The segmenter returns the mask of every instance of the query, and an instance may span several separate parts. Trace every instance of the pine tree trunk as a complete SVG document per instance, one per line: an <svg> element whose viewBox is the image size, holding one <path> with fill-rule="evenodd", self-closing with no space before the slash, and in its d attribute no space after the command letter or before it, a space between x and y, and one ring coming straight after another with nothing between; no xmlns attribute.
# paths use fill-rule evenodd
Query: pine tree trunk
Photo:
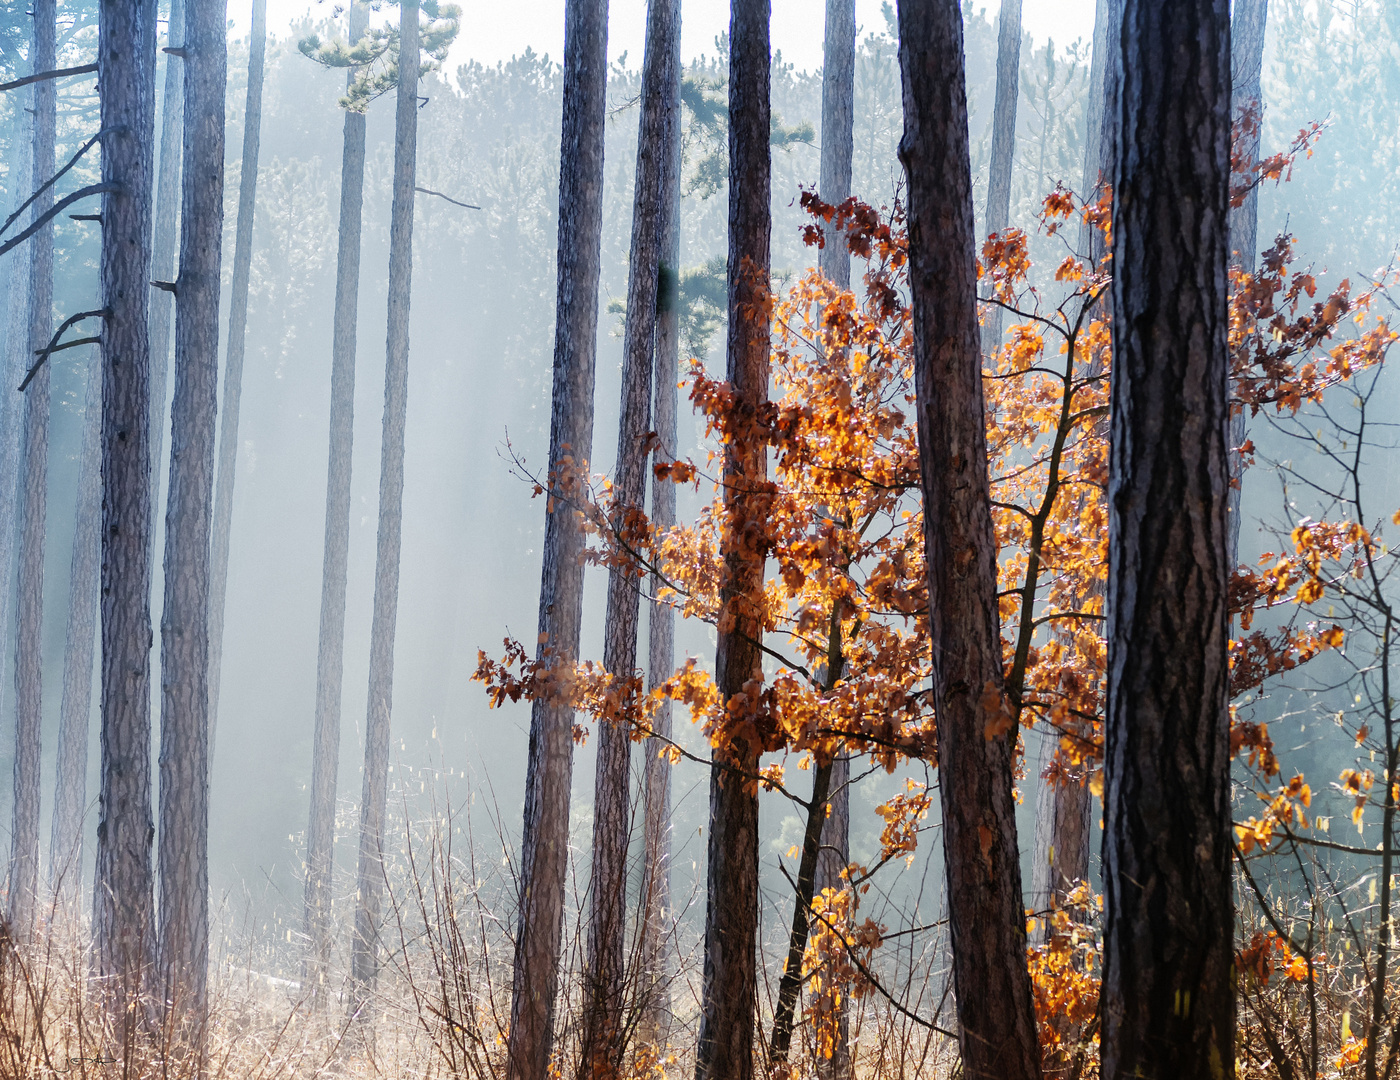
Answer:
<svg viewBox="0 0 1400 1080"><path fill-rule="evenodd" d="M16 647L15 654L15 735L12 842L9 873L8 916L11 930L20 941L28 940L35 929L38 897L40 793L40 749L42 714L42 624L51 364L42 365L25 393L20 469ZM31 237L28 336L30 357L46 346L52 331L53 283L53 226L51 222ZM49 181L55 170L56 85L52 79L33 84L34 123L31 174L34 192ZM56 0L34 0L32 56L36 72L55 68ZM39 220L53 205L53 188L47 189L31 205L31 221Z"/></svg>
<svg viewBox="0 0 1400 1080"><path fill-rule="evenodd" d="M400 569L405 428L407 403L414 197L416 170L419 58L419 8L416 0L402 0L399 44L387 323L385 393L382 434L379 516L357 881L358 900L352 946L352 1015L362 1021L368 1018L368 1002L377 982L380 910L383 885L383 855L396 620Z"/></svg>
<svg viewBox="0 0 1400 1080"><path fill-rule="evenodd" d="M639 1042L664 1049L671 1025L671 967L667 925L671 917L671 763L664 755L672 735L671 705L668 700L658 706L652 722L654 734L645 744L643 831L645 873L642 903L642 1011ZM679 32L671 36L675 83L666 89L666 104L670 118L664 129L671 139L663 151L666 210L657 244L662 257L659 266L653 378L654 402L652 423L657 437L654 453L657 461L675 460L677 444L679 333L679 278L681 127ZM653 599L648 612L648 690L661 685L674 672L674 610L669 603ZM652 479L652 523L661 532L676 524L676 487L668 479ZM653 598L663 585L658 574L650 582Z"/></svg>
<svg viewBox="0 0 1400 1080"><path fill-rule="evenodd" d="M167 506L161 644L161 706L159 877L159 960L166 1004L177 1039L187 1041L202 1073L204 1059L208 954L208 885L209 587L220 298L227 51L224 0L191 0L186 19L181 227L175 334L175 381L171 420L171 462Z"/></svg>
<svg viewBox="0 0 1400 1080"><path fill-rule="evenodd" d="M266 0L253 0L250 55L243 132L243 141L223 394L218 446L218 467L213 508L209 632L209 753L211 770L216 740L229 559L229 551L238 440L241 387L244 362L261 121L262 95L266 47Z"/></svg>
<svg viewBox="0 0 1400 1080"><path fill-rule="evenodd" d="M996 552L991 515L976 304L976 275L961 14L956 0L901 0L898 10L905 127L899 151L908 176L910 281L927 564L949 920L963 1068L968 1077L1016 1080L1040 1076L1040 1055L1025 957L1026 940L1011 768L1016 730L1006 715L996 589Z"/></svg>
<svg viewBox="0 0 1400 1080"><path fill-rule="evenodd" d="M748 1080L753 1076L758 905L758 803L755 776L760 754L753 739L715 747L711 772L701 1024L696 1063L696 1080ZM766 402L769 376L769 330L766 301L769 291L771 212L769 0L734 0L731 7L729 109L729 210L727 376L746 412ZM721 611L716 660L716 684L725 706L752 681L762 681L760 646L762 625L752 599L762 591L764 555L743 549L742 540L749 524L766 525L767 448L751 439L727 446L724 468L724 504L729 519L724 540L727 580L721 592Z"/></svg>
<svg viewBox="0 0 1400 1080"><path fill-rule="evenodd" d="M180 218L185 59L165 52L164 84L161 97L160 137L154 209L155 218L151 252L150 280L172 282L177 274L176 251ZM153 530L160 512L166 469L164 445L167 410L167 392L172 330L176 307L175 295L163 289L152 288L149 304L150 366L151 513ZM185 0L170 0L166 47L181 47L185 42ZM154 536L150 551L153 560L155 551Z"/></svg>
<svg viewBox="0 0 1400 1080"><path fill-rule="evenodd" d="M1105 734L1104 942L1102 1068L1105 1079L1226 1075L1233 1066L1235 1017L1227 687L1228 482L1227 227L1230 138L1229 22L1226 0L1169 5L1127 0L1123 17L1118 109L1119 153L1115 177L1113 316L1115 349L1111 393L1112 450L1109 476L1108 699Z"/></svg>
<svg viewBox="0 0 1400 1080"><path fill-rule="evenodd" d="M838 204L851 195L853 144L854 79L856 32L854 0L827 0L824 47L820 194L824 202ZM849 758L842 754L832 762L826 815L816 862L815 892L845 887L841 875L849 861ZM836 1021L838 1033L834 1054L830 1060L819 1056L815 1064L820 1080L848 1080L853 1074L849 1050L849 1023L844 1004L844 990ZM819 254L819 266L824 275L841 289L850 289L850 253L843 236L829 237Z"/></svg>
<svg viewBox="0 0 1400 1080"><path fill-rule="evenodd" d="M121 1045L143 1019L126 1008L128 1000L148 987L153 921L150 729L150 557L149 354L148 317L156 33L156 0L102 0L99 11L98 86L103 130L102 181L115 186L102 199L101 297L107 313L102 332L102 407L101 782L94 908L95 963L106 1019Z"/></svg>
<svg viewBox="0 0 1400 1080"><path fill-rule="evenodd" d="M359 284L366 125L364 112L346 111L344 121L337 269L332 349L330 432L311 789L304 898L308 949L303 968L303 983L311 988L313 1007L324 1006L332 944L330 927L336 796L340 741L341 700L350 513L357 309ZM364 8L353 2L349 9L350 43L357 42L363 30Z"/></svg>
<svg viewBox="0 0 1400 1080"><path fill-rule="evenodd" d="M1086 98L1085 151L1080 195L1085 200L1097 199L1103 185L1111 184L1116 142L1115 123L1118 42L1121 31L1122 0L1097 0L1088 90ZM1086 222L1081 225L1079 252L1097 265L1104 254L1103 233L1098 227Z"/></svg>
<svg viewBox="0 0 1400 1080"><path fill-rule="evenodd" d="M672 196L666 185L679 118L679 6L676 0L650 0L643 71L628 284L617 461L613 476L614 522L620 529L628 512L644 510L653 361L656 336L661 247L671 213ZM630 732L620 725L605 722L599 726L596 765L591 894L584 987L581 1076L604 1080L619 1075L626 1041L624 961L630 780ZM632 679L637 666L637 638L640 598L638 578L616 566L609 572L604 643L604 668L617 679Z"/></svg>
<svg viewBox="0 0 1400 1080"><path fill-rule="evenodd" d="M551 495L546 518L539 614L539 657L566 666L577 660L582 601L582 534L569 499L559 489L571 469L585 468L591 453L596 349L597 299L600 263L606 82L607 0L566 0L557 273L558 277L549 459ZM533 702L525 794L518 923L515 947L507 1076L513 1080L545 1080L551 1057L566 871L572 760L573 710L555 701Z"/></svg>
<svg viewBox="0 0 1400 1080"><path fill-rule="evenodd" d="M996 85L992 123L991 157L984 234L1000 234L1008 227L1020 72L1019 63L1021 43L1021 0L1001 0L998 30ZM982 329L982 350L991 355L1001 345L1002 309L988 304Z"/></svg>
<svg viewBox="0 0 1400 1080"><path fill-rule="evenodd" d="M101 361L95 353L88 373L70 575L54 809L50 851L50 889L65 907L73 907L83 875L83 823L85 816L88 743L100 583L101 517L100 465L101 405Z"/></svg>

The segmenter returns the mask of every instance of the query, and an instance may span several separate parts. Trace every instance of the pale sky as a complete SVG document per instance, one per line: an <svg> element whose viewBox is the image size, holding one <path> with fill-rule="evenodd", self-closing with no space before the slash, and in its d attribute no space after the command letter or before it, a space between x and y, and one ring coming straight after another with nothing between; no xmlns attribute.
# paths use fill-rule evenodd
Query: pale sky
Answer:
<svg viewBox="0 0 1400 1080"><path fill-rule="evenodd" d="M524 51L527 46L558 60L562 53L564 0L457 0L464 11L463 28L449 58L448 71L471 58L491 65ZM800 70L817 68L821 63L824 5L821 0L772 0L771 44ZM1024 0L1023 27L1039 43L1051 36L1061 45L1092 36L1094 0ZM702 53L713 53L713 39L728 27L727 0L684 0L681 47L686 61ZM608 54L614 61L626 50L630 65L639 67L644 43L646 0L611 0ZM269 27L282 36L293 21L310 14L319 19L330 15L336 0L269 0ZM880 0L856 0L857 25L873 31L883 26ZM247 34L251 0L228 0L234 35ZM977 7L998 7L996 0L973 0Z"/></svg>

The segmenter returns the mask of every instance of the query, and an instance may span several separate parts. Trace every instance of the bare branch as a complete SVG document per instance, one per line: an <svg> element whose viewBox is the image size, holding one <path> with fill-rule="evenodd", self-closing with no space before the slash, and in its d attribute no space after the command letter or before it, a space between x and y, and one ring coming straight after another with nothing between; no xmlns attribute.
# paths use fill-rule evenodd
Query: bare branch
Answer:
<svg viewBox="0 0 1400 1080"><path fill-rule="evenodd" d="M0 92L12 90L34 83L64 77L95 73L99 65L95 63L75 67L52 70L34 74L6 83L0 84Z"/></svg>

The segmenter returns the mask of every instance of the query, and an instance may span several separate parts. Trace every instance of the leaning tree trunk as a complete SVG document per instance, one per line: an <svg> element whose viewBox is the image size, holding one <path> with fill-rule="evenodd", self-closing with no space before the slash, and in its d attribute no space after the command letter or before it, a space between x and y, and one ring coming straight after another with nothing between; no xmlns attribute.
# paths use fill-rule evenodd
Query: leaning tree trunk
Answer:
<svg viewBox="0 0 1400 1080"><path fill-rule="evenodd" d="M151 252L150 279L159 282L172 282L177 272L176 251L180 214L185 61L180 53L167 53L161 102L160 137L154 209L155 218ZM165 474L164 443L167 408L167 392L172 326L175 314L175 296L166 288L153 288L150 300L150 419L152 528L158 517ZM170 0L166 48L183 50L186 41L184 9L186 0ZM154 537L149 552L154 559Z"/></svg>
<svg viewBox="0 0 1400 1080"><path fill-rule="evenodd" d="M962 16L956 0L901 0L898 10L905 127L899 151L908 177L909 256L918 423L933 656L933 678L947 882L947 903L963 1070L968 1077L1016 1080L1040 1076L1040 1054L1025 956L1025 924L1016 834L1012 763L1016 732L1004 694L997 598L996 549L992 525L976 305L976 265L963 60Z"/></svg>
<svg viewBox="0 0 1400 1080"><path fill-rule="evenodd" d="M364 1022L368 1017L368 1002L377 981L380 909L383 886L383 838L386 804L395 635L399 584L408 374L414 196L415 189L419 62L419 8L416 0L402 0L401 9L390 242L385 390L382 438L378 535L357 879L357 902L352 954L352 1016Z"/></svg>
<svg viewBox="0 0 1400 1080"><path fill-rule="evenodd" d="M652 719L653 735L646 740L643 784L644 878L642 904L642 1009L639 1037L643 1045L665 1048L671 1021L671 970L667 923L671 917L670 882L671 841L670 762L665 756L672 734L671 704L660 702ZM657 151L663 159L664 213L657 245L660 254L655 335L652 422L656 434L655 461L674 461L677 451L677 389L679 350L679 276L681 133L679 3L674 3L676 31L670 35L672 83L664 89L668 119L661 130L670 141ZM663 584L659 574L652 577L648 627L648 689L656 689L674 672L674 610L670 603L656 599ZM669 479L653 478L651 521L659 533L676 525L676 487Z"/></svg>
<svg viewBox="0 0 1400 1080"><path fill-rule="evenodd" d="M229 549L238 440L240 401L245 349L259 149L263 82L266 47L266 0L253 0L250 52L247 87L227 345L218 449L218 467L213 509L209 614L209 753L211 769L216 740L229 559Z"/></svg>
<svg viewBox="0 0 1400 1080"><path fill-rule="evenodd" d="M64 907L72 909L83 875L83 821L85 817L89 727L100 580L101 521L100 454L101 418L101 359L95 354L88 373L71 562L55 792L50 851L49 888Z"/></svg>
<svg viewBox="0 0 1400 1080"><path fill-rule="evenodd" d="M101 299L106 312L101 341L102 372L101 777L94 910L95 964L106 1020L123 1046L143 1019L126 1005L147 987L154 910L151 853L152 834L150 756L150 562L149 353L148 320L156 19L156 0L102 0L99 12L98 83L103 131L101 182L110 186L102 198Z"/></svg>
<svg viewBox="0 0 1400 1080"><path fill-rule="evenodd" d="M170 1029L178 1042L185 1042L202 1072L207 1020L208 906L209 565L217 388L227 50L223 0L191 0L186 20L181 224L175 336L175 381L171 420L171 463L167 506L161 644L161 707L159 883L159 960Z"/></svg>
<svg viewBox="0 0 1400 1080"><path fill-rule="evenodd" d="M675 0L650 0L643 74L628 283L617 460L613 478L614 527L622 528L628 515L644 509L653 359L656 337L662 242L667 238L672 199L666 182L679 132L679 3ZM581 1076L607 1080L620 1074L627 1036L624 971L630 778L630 733L623 724L602 722L599 727L596 766L591 898L583 992ZM623 567L612 567L609 574L605 623L604 666L615 679L630 680L635 672L640 594L637 578Z"/></svg>
<svg viewBox="0 0 1400 1080"><path fill-rule="evenodd" d="M1001 0L999 20L996 85L992 123L992 143L984 234L1001 234L1008 226L1015 144L1021 39L1021 0ZM1001 344L1002 310L989 304L985 313L982 329L982 350L991 355Z"/></svg>
<svg viewBox="0 0 1400 1080"><path fill-rule="evenodd" d="M577 660L582 604L582 536L573 505L573 472L585 469L591 452L596 349L597 297L600 265L606 77L607 0L566 0L557 272L558 284L548 467L551 493L546 516L539 614L538 658L556 665L571 665ZM544 1080L549 1068L564 904L572 759L573 710L564 702L537 699L532 706L522 840L521 883L514 961L507 1076L514 1080Z"/></svg>
<svg viewBox="0 0 1400 1080"><path fill-rule="evenodd" d="M819 193L826 203L839 204L851 194L853 146L853 114L856 29L854 0L827 0L824 47L821 155ZM844 888L842 874L849 861L850 758L841 754L832 762L825 824L821 833L814 885L815 891ZM849 1046L849 1027L844 990L837 1006L837 1038L832 1058L817 1057L816 1067L821 1080L845 1080L853 1075ZM850 252L843 236L828 236L818 256L821 272L840 289L850 289Z"/></svg>
<svg viewBox="0 0 1400 1080"><path fill-rule="evenodd" d="M334 852L336 787L339 761L344 636L350 515L357 307L359 285L366 130L365 113L347 109L344 121L336 287L333 325L329 449L311 789L304 896L304 921L308 941L302 983L310 988L314 1008L324 1006L331 953L331 884ZM348 13L351 44L357 42L363 29L363 7L353 2Z"/></svg>
<svg viewBox="0 0 1400 1080"><path fill-rule="evenodd" d="M1201 0L1173 5L1127 0L1122 25L1114 231L1112 429L1109 481L1108 696L1105 730L1104 940L1102 1066L1105 1079L1225 1075L1236 1058L1228 712L1228 361L1227 228L1230 140L1229 10L1227 0Z"/></svg>
<svg viewBox="0 0 1400 1080"><path fill-rule="evenodd" d="M15 652L15 735L12 842L9 876L8 915L11 931L21 940L28 940L34 929L38 897L40 795L40 748L42 713L42 621L51 364L44 363L30 382L25 395L20 466L16 647ZM28 356L46 348L52 329L53 285L53 225L48 223L30 238ZM33 84L34 123L31 174L34 192L49 182L55 167L56 84L50 79ZM36 73L54 70L56 50L56 0L36 0L33 6L32 64ZM32 222L41 220L53 206L53 188L48 188L31 203Z"/></svg>
<svg viewBox="0 0 1400 1080"><path fill-rule="evenodd" d="M758 716L738 720L741 729L712 750L701 1020L696 1067L696 1080L748 1080L753 1076L758 905L758 800L755 780L759 762ZM768 309L771 229L770 60L768 0L734 0L731 8L729 112L729 211L727 377L746 416L767 400L769 369ZM772 490L767 479L767 447L751 432L726 446L722 495L727 519L722 549L726 561L716 660L716 685L725 708L752 680L762 681L760 611L765 551L746 542L749 533L765 531Z"/></svg>

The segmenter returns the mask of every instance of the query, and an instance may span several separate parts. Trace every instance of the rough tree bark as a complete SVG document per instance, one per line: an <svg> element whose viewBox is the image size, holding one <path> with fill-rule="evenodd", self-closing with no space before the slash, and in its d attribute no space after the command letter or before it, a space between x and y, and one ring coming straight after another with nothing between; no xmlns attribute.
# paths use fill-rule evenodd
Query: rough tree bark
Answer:
<svg viewBox="0 0 1400 1080"><path fill-rule="evenodd" d="M308 949L303 968L303 983L311 988L313 1007L324 1006L332 945L330 927L336 793L339 758L344 633L349 539L357 313L360 266L366 120L364 113L347 109L344 122L336 285L332 347L329 451L312 769L304 898ZM350 44L358 41L364 27L364 8L353 2L348 10ZM347 87L355 76L352 71L347 77Z"/></svg>
<svg viewBox="0 0 1400 1080"><path fill-rule="evenodd" d="M584 571L579 558L584 542L570 499L572 470L585 467L591 452L596 349L597 298L600 263L606 78L607 0L566 0L557 270L558 286L548 466L551 492L546 517L539 613L539 658L564 666L577 660ZM555 701L539 700L532 707L521 852L521 886L514 960L508 1066L510 1080L545 1080L551 1055L567 859L567 841L572 763L572 709Z"/></svg>
<svg viewBox="0 0 1400 1080"><path fill-rule="evenodd" d="M1227 1075L1233 1069L1235 1013L1227 694L1228 481L1227 232L1230 132L1229 10L1227 0L1162 5L1148 0L1127 0L1122 21L1114 232L1112 430L1109 486L1108 697L1105 736L1104 942L1102 1068L1105 1079Z"/></svg>
<svg viewBox="0 0 1400 1080"><path fill-rule="evenodd" d="M1003 232L1008 227L1019 85L1019 61L1022 35L1021 0L1001 0L999 19L996 82L992 127L991 156L984 233L989 235ZM1001 345L1002 310L988 304L982 328L982 348L984 353L992 354Z"/></svg>
<svg viewBox="0 0 1400 1080"><path fill-rule="evenodd" d="M612 487L617 506L613 521L621 528L627 513L644 509L653 361L656 338L661 248L671 213L671 194L665 182L679 134L679 4L674 0L649 0L644 60L630 252L617 458ZM630 828L630 734L622 725L605 723L599 725L596 765L591 894L584 986L581 1076L604 1080L619 1075L626 1043L624 941L626 924L627 856ZM635 675L640 592L637 576L618 566L609 572L605 623L604 668L617 679L630 679Z"/></svg>
<svg viewBox="0 0 1400 1080"><path fill-rule="evenodd" d="M101 360L95 352L88 374L71 561L53 821L51 834L49 881L51 890L65 907L73 906L83 875L83 821L85 816L88 746L99 591L101 536L100 438L101 432Z"/></svg>
<svg viewBox="0 0 1400 1080"><path fill-rule="evenodd" d="M15 737L12 842L9 872L8 917L11 930L19 940L28 940L34 929L38 897L40 793L40 749L42 714L42 624L50 387L50 365L45 363L30 383L25 395L19 479L19 514L15 668ZM53 226L51 221L30 238L28 357L45 348L52 331L53 283ZM34 117L31 167L32 191L47 183L55 170L56 85L51 79L32 85ZM36 0L33 6L32 64L37 72L55 68L56 40L56 0ZM31 209L31 221L40 220L54 204L52 187L35 199Z"/></svg>
<svg viewBox="0 0 1400 1080"><path fill-rule="evenodd" d="M161 97L160 136L154 209L154 229L151 252L150 278L155 281L172 282L177 272L176 253L180 216L185 60L175 53L165 53L164 83ZM158 517L165 474L164 443L167 412L167 392L172 330L176 303L175 295L166 290L152 287L149 303L150 369L151 512L153 530ZM166 40L168 48L179 48L185 43L185 0L171 0ZM154 536L149 555L154 559Z"/></svg>
<svg viewBox="0 0 1400 1080"><path fill-rule="evenodd" d="M186 15L181 224L175 334L175 381L171 420L171 463L167 504L161 632L161 707L158 955L165 1003L176 1038L187 1042L202 1071L206 1033L208 945L208 881L209 591L222 236L227 48L224 0L191 0Z"/></svg>
<svg viewBox="0 0 1400 1080"><path fill-rule="evenodd" d="M696 1065L696 1080L748 1080L753 1076L758 898L758 797L753 777L758 771L759 748L756 739L744 737L714 748L711 773L701 1022ZM768 310L771 220L770 75L770 0L732 0L730 24L728 290L727 377L750 417L767 399L769 368ZM763 628L752 598L762 593L764 554L744 545L751 521L763 525L767 504L767 448L751 438L729 445L725 456L723 499L728 520L723 543L726 563L716 660L716 684L725 706L762 679L760 642Z"/></svg>
<svg viewBox="0 0 1400 1080"><path fill-rule="evenodd" d="M367 1021L367 1006L377 980L380 911L383 885L383 834L387 803L387 783L395 637L401 551L405 429L407 402L414 196L415 191L419 61L419 6L416 0L402 0L398 64L386 349L385 402L383 417L378 534L357 880L358 899L352 948L352 1017Z"/></svg>
<svg viewBox="0 0 1400 1080"><path fill-rule="evenodd" d="M266 0L253 0L238 209L237 213L228 330L211 539L211 576L209 610L209 753L211 769L216 740L234 490L251 265L266 46Z"/></svg>
<svg viewBox="0 0 1400 1080"><path fill-rule="evenodd" d="M639 1037L643 1045L665 1047L671 1023L671 968L667 924L671 917L670 882L671 839L670 762L663 756L673 732L670 701L660 704L653 718L654 735L646 740L644 776L644 889L642 901L642 1014ZM679 350L679 276L681 137L679 3L674 4L677 30L671 37L674 83L666 89L666 107L671 115L663 130L671 140L660 152L664 160L665 213L657 245L660 252L655 333L652 423L657 437L654 451L657 461L674 461L677 451L677 389ZM648 623L648 690L662 684L674 672L674 610L669 603L652 599ZM653 478L651 518L656 529L667 530L676 524L676 487L669 480ZM654 598L664 584L657 575L650 581Z"/></svg>
<svg viewBox="0 0 1400 1080"><path fill-rule="evenodd" d="M900 0L898 11L905 125L900 151L909 183L909 239L918 429L924 499L924 516L947 886L947 902L963 1069L968 1077L1008 1080L1040 1076L1040 1055L1025 957L1026 939L1011 769L1015 731L1002 690L1002 658L996 592L996 550L992 528L976 303L976 275L961 14L956 0Z"/></svg>
<svg viewBox="0 0 1400 1080"><path fill-rule="evenodd" d="M856 27L854 0L826 0L822 109L822 130L819 193L826 203L838 204L851 195ZM818 894L825 888L839 889L844 886L841 875L849 861L849 757L841 754L832 762L826 820L820 838L814 887ZM819 266L823 274L841 289L850 289L850 253L843 236L830 236L819 253ZM815 1064L821 1080L845 1080L853 1075L848 1043L848 1018L842 1006L837 1019L838 1037L832 1059L819 1058Z"/></svg>
<svg viewBox="0 0 1400 1080"><path fill-rule="evenodd" d="M123 1045L141 1019L125 1005L147 985L153 923L152 838L150 754L150 557L149 356L148 317L156 33L156 0L102 0L99 12L98 83L103 131L102 182L113 185L102 199L101 299L107 313L101 335L102 372L101 781L94 908L95 963L107 1022Z"/></svg>

